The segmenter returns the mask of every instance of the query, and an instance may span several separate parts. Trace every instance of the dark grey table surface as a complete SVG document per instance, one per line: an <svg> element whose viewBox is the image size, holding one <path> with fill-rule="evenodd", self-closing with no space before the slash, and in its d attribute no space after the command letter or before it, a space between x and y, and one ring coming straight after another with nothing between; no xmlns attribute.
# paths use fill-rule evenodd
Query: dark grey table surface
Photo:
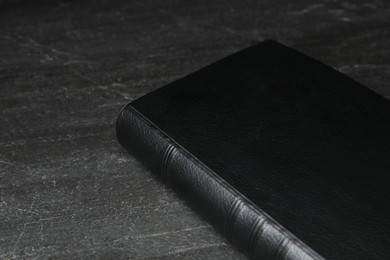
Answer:
<svg viewBox="0 0 390 260"><path fill-rule="evenodd" d="M390 98L390 6L384 1L226 1L34 1L2 0L0 6L0 259L23 258L135 258L240 259L244 257L168 188L164 187L139 161L126 153L116 142L114 125L117 114L124 104L227 55L261 40L271 38L298 49L338 69L384 96Z"/></svg>

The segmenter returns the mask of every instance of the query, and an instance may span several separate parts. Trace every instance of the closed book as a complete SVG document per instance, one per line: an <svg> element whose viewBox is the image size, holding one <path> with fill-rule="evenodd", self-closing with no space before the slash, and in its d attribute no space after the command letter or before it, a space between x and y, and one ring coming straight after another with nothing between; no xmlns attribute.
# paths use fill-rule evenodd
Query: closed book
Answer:
<svg viewBox="0 0 390 260"><path fill-rule="evenodd" d="M140 98L130 103L121 111L117 123L117 136L120 143L130 152L134 154L164 181L180 193L237 247L255 259L390 259L390 102L386 99L330 67L284 45L268 40L238 52Z"/></svg>

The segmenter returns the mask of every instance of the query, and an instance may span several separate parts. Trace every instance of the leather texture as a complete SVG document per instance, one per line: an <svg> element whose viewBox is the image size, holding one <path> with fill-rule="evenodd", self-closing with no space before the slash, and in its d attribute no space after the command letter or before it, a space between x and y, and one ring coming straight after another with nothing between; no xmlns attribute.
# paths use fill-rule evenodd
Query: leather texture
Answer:
<svg viewBox="0 0 390 260"><path fill-rule="evenodd" d="M335 70L298 52L273 41L268 40L234 54L151 93L129 104L121 111L117 123L117 134L119 142L130 152L135 153L165 181L178 190L239 248L255 259L387 259L390 254L390 196L388 191L390 168L390 105L389 101Z"/></svg>

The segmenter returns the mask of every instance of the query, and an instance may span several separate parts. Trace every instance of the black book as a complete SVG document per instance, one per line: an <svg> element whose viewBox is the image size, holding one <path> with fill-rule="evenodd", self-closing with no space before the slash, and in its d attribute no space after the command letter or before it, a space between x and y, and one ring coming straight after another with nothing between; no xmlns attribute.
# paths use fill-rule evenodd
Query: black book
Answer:
<svg viewBox="0 0 390 260"><path fill-rule="evenodd" d="M120 113L117 123L117 137L121 144L130 152L135 154L165 181L182 194L239 248L255 259L389 259L390 253L390 102L384 98L339 72L307 56L273 41L266 41L236 53L136 100L127 105Z"/></svg>

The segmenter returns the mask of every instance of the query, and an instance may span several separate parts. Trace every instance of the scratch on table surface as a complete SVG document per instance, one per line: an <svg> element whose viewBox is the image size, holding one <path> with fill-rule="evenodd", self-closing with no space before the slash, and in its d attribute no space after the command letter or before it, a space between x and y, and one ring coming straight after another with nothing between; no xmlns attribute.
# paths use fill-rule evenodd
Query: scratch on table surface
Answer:
<svg viewBox="0 0 390 260"><path fill-rule="evenodd" d="M83 56L73 53L60 50L40 43L33 39L29 37L23 37L19 35L14 36L8 35L3 35L0 37L10 40L15 41L25 48L33 50L41 54L45 58L40 60L41 63L45 63L55 61L61 62L65 65L74 64L80 64L89 65L89 62Z"/></svg>
<svg viewBox="0 0 390 260"><path fill-rule="evenodd" d="M0 160L0 163L10 165L15 165L15 164L9 161L6 161Z"/></svg>
<svg viewBox="0 0 390 260"><path fill-rule="evenodd" d="M121 242L125 240L130 240L134 239L147 238L162 236L167 235L180 233L185 232L194 231L192 230L208 229L212 227L211 225L204 225L202 226L201 226L186 228L178 230L162 232L158 233L147 234L134 236L130 235L127 235L111 241L111 243L116 243Z"/></svg>
<svg viewBox="0 0 390 260"><path fill-rule="evenodd" d="M70 141L75 140L92 137L97 137L102 135L103 134L98 134L90 133L88 134L74 134L70 135L70 134L63 136L65 135L53 135L42 137L37 138L32 140L33 139L23 139L15 140L11 142L6 142L0 143L0 146L6 147L21 146L26 145L27 142L32 143L46 143L55 142Z"/></svg>
<svg viewBox="0 0 390 260"><path fill-rule="evenodd" d="M81 79L85 80L93 84L94 85L99 85L99 83L90 77L86 76L85 74L81 73L76 69L71 66L69 66L69 70L75 75Z"/></svg>
<svg viewBox="0 0 390 260"><path fill-rule="evenodd" d="M39 220L35 221L27 222L26 225L27 227L27 225L38 224L45 222L54 220L62 218L64 216L51 216L53 217L41 218ZM60 221L58 221L58 222L62 222ZM57 220L56 222L57 224Z"/></svg>
<svg viewBox="0 0 390 260"><path fill-rule="evenodd" d="M186 252L191 251L208 248L215 247L225 246L227 244L223 242L217 242L219 243L214 243L202 245L198 245L190 247L186 247L184 248L178 249L171 251L166 254L167 255L169 256L178 254Z"/></svg>
<svg viewBox="0 0 390 260"><path fill-rule="evenodd" d="M157 233L147 234L143 235L133 236L130 238L137 239L142 238L146 238L160 236L172 234L184 232L187 232L195 230L203 229L207 229L211 228L211 225L202 225L204 226L200 226L187 228L182 229L173 231L169 231Z"/></svg>
<svg viewBox="0 0 390 260"><path fill-rule="evenodd" d="M11 161L2 159L1 161L0 159L0 164L7 165L11 168L15 169L15 168L19 171L26 173L33 176L35 175L35 173L31 168L30 166L24 163L20 162L15 163ZM0 174L4 173L6 171L7 167L1 168L0 166ZM0 146L5 147L6 147L9 146L4 143L0 143ZM0 155L1 157L1 153Z"/></svg>
<svg viewBox="0 0 390 260"><path fill-rule="evenodd" d="M159 6L156 10L161 13L169 16L174 19L181 28L186 29L191 28L191 27L188 21L177 14L171 11L165 10L167 9L159 8Z"/></svg>
<svg viewBox="0 0 390 260"><path fill-rule="evenodd" d="M35 205L36 199L37 196L35 194L32 199L32 201L29 208L30 215L27 217L26 218L22 226L22 227L21 231L17 237L17 238L13 246L13 249L12 251L14 254L21 240L25 233L26 227L30 221L33 214L33 212L32 214Z"/></svg>
<svg viewBox="0 0 390 260"><path fill-rule="evenodd" d="M313 5L308 6L305 8L300 10L289 12L287 13L291 14L296 15L301 15L309 13L314 11L318 9L323 7L325 5L321 4L315 4Z"/></svg>
<svg viewBox="0 0 390 260"><path fill-rule="evenodd" d="M390 65L384 64L353 64L351 65L346 65L336 68L338 70L342 72L353 70L358 69L356 70L365 69L379 69L390 70Z"/></svg>
<svg viewBox="0 0 390 260"><path fill-rule="evenodd" d="M233 28L225 26L216 26L211 23L201 22L197 21L199 20L194 20L186 19L172 11L159 7L158 6L155 10L160 13L163 14L167 15L178 23L176 24L179 25L182 29L186 30L189 28L194 28L200 26L204 28L210 28L214 30L216 29L219 30L221 29L231 34L241 36L245 34L245 33L235 30ZM145 7L145 4L141 6Z"/></svg>
<svg viewBox="0 0 390 260"><path fill-rule="evenodd" d="M125 84L120 82L111 82L111 83L103 85L97 85L97 88L106 91L108 90L114 92L124 98L125 100L129 101L133 99L131 95L128 90L128 85ZM120 105L118 106L123 106L124 101L123 103L121 100L121 102L117 102L115 103ZM98 107L105 107L108 105L106 104L100 104L102 105L98 105Z"/></svg>
<svg viewBox="0 0 390 260"><path fill-rule="evenodd" d="M3 204L6 208L12 209L23 213L30 213L31 215L35 214L36 216L38 213L39 212L30 208L24 209L26 208L22 208L15 206L14 206L10 203L5 202L7 201L1 201L0 204L0 208L1 208ZM34 222L27 222L26 225L33 223Z"/></svg>

